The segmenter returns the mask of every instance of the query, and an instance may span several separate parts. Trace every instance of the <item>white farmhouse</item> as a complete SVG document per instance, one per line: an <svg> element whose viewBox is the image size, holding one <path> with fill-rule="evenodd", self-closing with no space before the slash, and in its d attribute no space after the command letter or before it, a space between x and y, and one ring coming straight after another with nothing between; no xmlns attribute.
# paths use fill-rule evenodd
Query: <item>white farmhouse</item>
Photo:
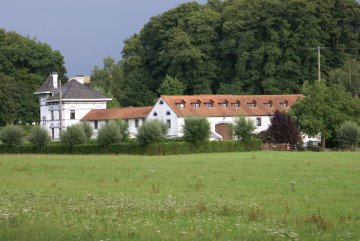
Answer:
<svg viewBox="0 0 360 241"><path fill-rule="evenodd" d="M106 109L106 103L111 100L95 90L74 79L69 81L60 88L62 93L61 98L62 107L60 111L60 91L58 78L58 74L55 72L50 74L38 90L33 94L38 95L40 102L40 125L44 128L48 130L52 139L59 139L60 128L67 128L65 127L78 123L91 109ZM62 116L62 124L60 120L60 116Z"/></svg>
<svg viewBox="0 0 360 241"><path fill-rule="evenodd" d="M292 94L290 95L204 95L182 96L161 96L149 114L147 120L157 119L167 124L169 128L168 132L168 136L173 137L179 137L183 135L182 129L184 124L184 119L188 117L206 117L210 123L211 129L211 139L225 140L229 140L233 138L230 125L234 123L241 115L253 121L256 127L255 133L267 130L270 124L270 120L276 110L283 111L288 111L291 105L304 95Z"/></svg>

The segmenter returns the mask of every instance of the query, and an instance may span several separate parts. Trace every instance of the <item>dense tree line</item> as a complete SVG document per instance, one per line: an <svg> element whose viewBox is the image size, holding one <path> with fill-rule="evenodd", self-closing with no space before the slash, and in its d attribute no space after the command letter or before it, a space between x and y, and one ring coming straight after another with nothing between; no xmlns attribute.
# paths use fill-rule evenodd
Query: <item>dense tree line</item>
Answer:
<svg viewBox="0 0 360 241"><path fill-rule="evenodd" d="M104 86L111 86L113 94L123 106L130 105L135 106L152 104L154 100L161 92L161 85L167 75L183 83L185 94L222 93L239 94L243 93L260 94L299 93L305 80L312 81L317 78L317 54L314 48L318 46L325 47L321 51L321 66L322 76L326 79L332 79L337 82L348 82L349 76L345 81L349 60L355 66L360 62L360 5L354 0L276 0L272 1L258 0L247 1L237 0L209 0L207 4L201 4L194 2L183 4L160 15L152 17L138 33L126 40L122 53L122 59L119 63L111 62L116 68L116 77L106 71L109 61L105 59L105 68L95 68L92 77L96 79L100 70L108 73L108 79L104 80ZM360 83L357 69L353 71L352 83ZM351 88L358 95L358 84Z"/></svg>
<svg viewBox="0 0 360 241"><path fill-rule="evenodd" d="M49 45L40 42L35 39L24 37L14 32L7 32L3 29L0 29L0 125L15 123L30 123L39 121L39 107L38 98L32 94L41 84L49 73L53 71L57 71L61 79L65 79L64 75L66 72L64 65L64 59L59 51L53 51Z"/></svg>

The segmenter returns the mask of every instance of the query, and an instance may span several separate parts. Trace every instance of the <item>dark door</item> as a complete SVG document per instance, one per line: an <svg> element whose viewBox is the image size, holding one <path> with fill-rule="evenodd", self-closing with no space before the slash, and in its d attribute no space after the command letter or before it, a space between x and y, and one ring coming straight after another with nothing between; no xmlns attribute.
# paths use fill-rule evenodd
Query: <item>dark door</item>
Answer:
<svg viewBox="0 0 360 241"><path fill-rule="evenodd" d="M215 127L215 132L218 134L222 136L222 140L232 140L233 138L232 132L232 128L230 124L222 123L221 124L217 124Z"/></svg>

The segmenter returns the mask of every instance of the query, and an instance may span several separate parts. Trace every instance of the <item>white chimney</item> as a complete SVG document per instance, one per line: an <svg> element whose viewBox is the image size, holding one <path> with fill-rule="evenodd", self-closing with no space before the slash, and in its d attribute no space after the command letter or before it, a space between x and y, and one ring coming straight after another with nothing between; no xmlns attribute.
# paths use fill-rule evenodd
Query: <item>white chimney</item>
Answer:
<svg viewBox="0 0 360 241"><path fill-rule="evenodd" d="M58 73L56 72L52 72L50 75L52 76L53 82L53 86L54 88L58 88Z"/></svg>
<svg viewBox="0 0 360 241"><path fill-rule="evenodd" d="M77 81L82 84L84 84L84 75L76 75L75 77L76 81Z"/></svg>

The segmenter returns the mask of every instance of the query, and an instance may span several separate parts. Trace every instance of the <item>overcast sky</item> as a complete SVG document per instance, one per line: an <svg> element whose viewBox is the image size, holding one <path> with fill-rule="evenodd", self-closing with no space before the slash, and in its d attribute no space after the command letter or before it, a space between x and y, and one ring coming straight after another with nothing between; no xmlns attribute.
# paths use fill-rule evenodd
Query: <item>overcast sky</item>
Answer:
<svg viewBox="0 0 360 241"><path fill-rule="evenodd" d="M0 0L0 28L4 28L7 31L14 31L22 35L28 36L32 38L36 37L39 41L47 43L51 46L53 50L58 50L64 55L65 63L69 77L78 74L89 75L95 65L102 66L103 57L110 56L118 60L121 58L121 51L123 47L123 41L132 35L139 32L143 25L149 21L150 17L160 14L182 3L190 2L186 0ZM201 3L205 3L207 0L197 0Z"/></svg>

